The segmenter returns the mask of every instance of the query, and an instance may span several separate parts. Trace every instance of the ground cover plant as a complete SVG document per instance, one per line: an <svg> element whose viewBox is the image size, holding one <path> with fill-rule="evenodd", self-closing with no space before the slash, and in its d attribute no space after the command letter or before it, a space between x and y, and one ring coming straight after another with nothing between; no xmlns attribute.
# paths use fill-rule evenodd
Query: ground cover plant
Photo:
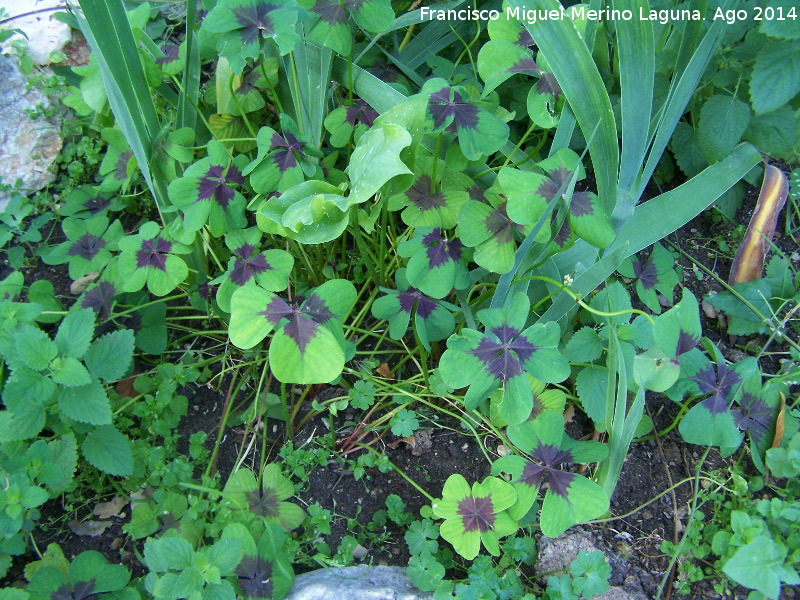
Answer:
<svg viewBox="0 0 800 600"><path fill-rule="evenodd" d="M755 12L795 19L795 8L780 0L758 7L736 0L721 4L689 3L700 18L672 22L570 18L534 21L519 0L484 4L497 19L431 20L417 4L403 1L231 0L174 6L87 0L59 16L82 33L93 52L90 64L63 71L67 104L81 119L82 132L105 151L90 177L76 170L41 216L19 195L1 233L11 269L0 283L0 355L3 359L0 466L7 484L0 492L0 571L23 582L8 597L282 598L299 570L348 565L400 534L412 583L437 597L591 598L608 590L611 568L600 552L581 552L564 571L537 569L537 544L581 524L615 522L611 509L633 442L674 432L702 453L692 476L651 493L655 501L677 489L689 490L684 534L662 546L671 559L656 592L661 597L711 577L720 591L739 584L758 597L778 598L782 587L800 584L797 534L798 411L796 385L800 364L796 316L800 283L790 254L770 245L779 211L786 205L784 239L794 240L800 225L797 195L800 139L794 29ZM707 209L732 219L748 185L762 186L761 197L724 291L701 299L680 271L668 237ZM68 559L56 544L42 550L35 541L48 501L83 507L97 494L116 498L68 528L85 536L131 505L120 543L129 547L129 568L89 549ZM415 511L394 491L368 522L351 516L344 536L331 546L334 513L322 505L346 474L364 485L379 474L400 479L423 502ZM434 428L477 444L483 471L428 481L389 458L400 442L422 454ZM181 427L201 408L186 395L203 387L220 393L218 422L182 438ZM726 335L767 337L766 343L742 346L749 354L724 352L720 333L702 326L708 313L726 318ZM39 261L61 268L72 293L26 277ZM341 471L325 496L309 497L313 474L334 467ZM674 420L660 430L650 410L656 400L673 407ZM231 464L221 464L228 436L243 438ZM614 9L649 12L646 0L618 0ZM722 465L711 473L704 466L712 451ZM555 9L556 0L538 0L536 9ZM469 8L455 0L441 10Z"/></svg>

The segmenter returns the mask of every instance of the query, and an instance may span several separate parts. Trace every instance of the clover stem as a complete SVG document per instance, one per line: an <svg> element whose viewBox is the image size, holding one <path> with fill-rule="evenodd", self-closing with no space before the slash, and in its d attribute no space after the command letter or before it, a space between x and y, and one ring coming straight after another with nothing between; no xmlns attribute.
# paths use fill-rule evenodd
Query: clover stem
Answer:
<svg viewBox="0 0 800 600"><path fill-rule="evenodd" d="M418 484L400 469L390 460L388 460L389 465L401 476L432 503L436 500ZM370 452L378 457L383 455L367 445L357 443L356 445Z"/></svg>

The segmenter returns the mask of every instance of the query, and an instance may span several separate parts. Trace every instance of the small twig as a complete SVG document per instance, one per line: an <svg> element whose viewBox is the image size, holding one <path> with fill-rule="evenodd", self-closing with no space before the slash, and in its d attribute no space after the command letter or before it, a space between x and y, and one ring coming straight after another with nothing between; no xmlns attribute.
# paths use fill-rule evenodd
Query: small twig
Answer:
<svg viewBox="0 0 800 600"><path fill-rule="evenodd" d="M0 25L22 18L42 13L58 11L65 10L68 8L66 4L55 7L45 8L32 11L9 17L5 19L0 20Z"/></svg>

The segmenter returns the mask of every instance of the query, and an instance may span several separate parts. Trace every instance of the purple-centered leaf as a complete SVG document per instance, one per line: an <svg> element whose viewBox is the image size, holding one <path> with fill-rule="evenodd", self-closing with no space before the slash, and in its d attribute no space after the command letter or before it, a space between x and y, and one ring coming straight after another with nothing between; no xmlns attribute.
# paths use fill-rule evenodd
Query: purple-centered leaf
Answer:
<svg viewBox="0 0 800 600"><path fill-rule="evenodd" d="M752 440L758 445L765 439L772 425L773 418L777 412L775 408L771 407L758 396L746 391L739 402L741 409L732 411L736 425L742 431L748 431Z"/></svg>
<svg viewBox="0 0 800 600"><path fill-rule="evenodd" d="M422 240L423 244L426 248L426 254L431 268L439 267L449 261L459 261L461 256L463 245L458 238L452 240L448 240L442 236L440 228L434 228L431 232L425 235Z"/></svg>
<svg viewBox="0 0 800 600"><path fill-rule="evenodd" d="M256 489L246 493L246 497L250 512L262 517L277 519L279 516L281 500L275 490L268 488L260 492Z"/></svg>
<svg viewBox="0 0 800 600"><path fill-rule="evenodd" d="M95 286L85 292L80 302L80 308L91 308L97 315L98 322L107 320L110 315L113 304L113 298L120 293L116 288L114 284L108 281L101 281Z"/></svg>
<svg viewBox="0 0 800 600"><path fill-rule="evenodd" d="M320 20L324 21L332 26L337 25L346 24L348 20L347 14L338 0L316 0L314 6L308 10L319 16Z"/></svg>
<svg viewBox="0 0 800 600"><path fill-rule="evenodd" d="M229 202L235 197L235 191L231 188L229 184L244 185L244 179L241 173L235 165L230 165L225 173L225 167L218 165L211 165L205 175L201 176L198 186L198 196L197 201L201 201L210 199L214 199L223 209L227 209Z"/></svg>
<svg viewBox="0 0 800 600"><path fill-rule="evenodd" d="M240 562L235 571L238 581L243 593L246 598L272 598L273 585L271 580L273 571L273 566L271 562L263 559L259 556L245 555Z"/></svg>
<svg viewBox="0 0 800 600"><path fill-rule="evenodd" d="M519 73L523 73L534 74L542 72L533 58L524 58L505 71L516 74Z"/></svg>
<svg viewBox="0 0 800 600"><path fill-rule="evenodd" d="M282 319L287 318L294 314L295 310L281 298L277 296L273 296L264 311L257 314L266 317L269 322L273 325L277 325Z"/></svg>
<svg viewBox="0 0 800 600"><path fill-rule="evenodd" d="M678 338L676 353L676 361L682 355L694 349L700 340L700 335L693 335L681 329Z"/></svg>
<svg viewBox="0 0 800 600"><path fill-rule="evenodd" d="M553 73L546 72L542 72L536 85L537 91L541 94L551 94L554 98L558 98L563 92Z"/></svg>
<svg viewBox="0 0 800 600"><path fill-rule="evenodd" d="M421 175L405 193L406 196L411 203L422 211L435 210L444 207L446 202L443 192L432 192L432 187L431 178L427 175Z"/></svg>
<svg viewBox="0 0 800 600"><path fill-rule="evenodd" d="M335 317L326 304L325 301L316 294L312 294L309 298L304 301L301 306L299 312L301 314L305 314L318 323L322 325L326 324L331 319Z"/></svg>
<svg viewBox="0 0 800 600"><path fill-rule="evenodd" d="M284 136L280 136L277 132L273 134L271 141L270 151L278 150L272 156L272 158L279 169L281 174L287 170L298 165L297 159L294 152L297 152L302 158L306 158L301 149L307 145L291 133L286 132Z"/></svg>
<svg viewBox="0 0 800 600"><path fill-rule="evenodd" d="M101 194L97 194L88 198L82 203L83 209L88 211L93 216L107 209L112 204L112 200L104 198Z"/></svg>
<svg viewBox="0 0 800 600"><path fill-rule="evenodd" d="M166 263L167 257L172 248L172 243L160 237L153 239L146 239L142 241L141 249L136 252L136 260L137 268L145 268L149 266L160 270L166 272Z"/></svg>
<svg viewBox="0 0 800 600"><path fill-rule="evenodd" d="M271 268L264 255L260 253L253 256L257 249L251 244L246 244L234 250L237 257L234 262L230 277L232 282L238 286L243 286L256 276L266 271Z"/></svg>
<svg viewBox="0 0 800 600"><path fill-rule="evenodd" d="M579 217L587 215L591 216L596 214L593 207L590 194L586 192L577 192L573 194L570 203L570 212L572 216ZM558 188L555 188L549 198L550 199L555 196Z"/></svg>
<svg viewBox="0 0 800 600"><path fill-rule="evenodd" d="M438 305L433 300L421 292L413 288L409 288L406 292L399 292L398 299L402 310L410 315L414 307L416 301L416 314L423 319L427 319Z"/></svg>
<svg viewBox="0 0 800 600"><path fill-rule="evenodd" d="M358 99L355 106L346 106L346 121L354 126L357 120L371 128L374 123L374 120L379 116L377 112L371 109L364 100Z"/></svg>
<svg viewBox="0 0 800 600"><path fill-rule="evenodd" d="M738 373L732 370L728 369L724 362L719 362L717 366L717 370L716 374L711 366L699 372L691 379L697 383L701 394L712 393L712 396L701 403L712 415L723 413L728 409L726 398L733 387L742 381Z"/></svg>
<svg viewBox="0 0 800 600"><path fill-rule="evenodd" d="M309 318L299 315L295 315L283 329L284 333L290 337L297 345L300 350L301 355L304 353L307 346L318 332L319 326L316 322Z"/></svg>
<svg viewBox="0 0 800 600"><path fill-rule="evenodd" d="M90 262L100 251L106 247L106 243L104 239L87 232L78 239L72 243L67 252L68 257L79 256Z"/></svg>
<svg viewBox="0 0 800 600"><path fill-rule="evenodd" d="M240 27L241 40L245 44L257 43L259 34L266 36L270 35L274 32L274 28L272 18L269 13L279 7L270 3L264 2L255 2L255 3L231 8Z"/></svg>
<svg viewBox="0 0 800 600"><path fill-rule="evenodd" d="M495 518L495 511L494 506L490 497L481 497L475 498L471 495L468 495L458 503L457 514L461 516L464 529L468 532L474 531L485 532L493 529Z"/></svg>
<svg viewBox="0 0 800 600"><path fill-rule="evenodd" d="M429 98L429 110L434 120L434 127L438 128L452 118L446 130L455 132L457 128L468 129L475 129L479 120L479 109L475 106L465 102L459 92L449 87L445 87L440 90L431 94Z"/></svg>
<svg viewBox="0 0 800 600"><path fill-rule="evenodd" d="M128 177L128 164L133 155L133 150L127 150L129 151L122 152L114 165L113 174L113 179L117 181L125 181Z"/></svg>

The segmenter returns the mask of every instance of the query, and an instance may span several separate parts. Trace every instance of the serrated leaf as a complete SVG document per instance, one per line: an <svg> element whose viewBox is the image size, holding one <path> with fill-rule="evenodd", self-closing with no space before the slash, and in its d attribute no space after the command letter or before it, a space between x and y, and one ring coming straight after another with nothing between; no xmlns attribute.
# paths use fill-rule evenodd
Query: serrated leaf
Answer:
<svg viewBox="0 0 800 600"><path fill-rule="evenodd" d="M59 348L61 355L77 358L81 358L88 348L94 332L95 318L95 313L90 309L82 309L82 310L71 312L65 317L60 325L54 341Z"/></svg>
<svg viewBox="0 0 800 600"><path fill-rule="evenodd" d="M712 164L721 160L729 155L733 149L740 141L750 121L751 115L749 106L737 98L727 95L715 95L708 99L704 104L701 110L697 134L699 143L708 162Z"/></svg>
<svg viewBox="0 0 800 600"><path fill-rule="evenodd" d="M708 166L708 162L705 157L696 132L692 126L683 122L679 122L674 131L670 143L670 148L675 156L677 164L683 173L689 178L693 177L701 172Z"/></svg>
<svg viewBox="0 0 800 600"><path fill-rule="evenodd" d="M89 433L83 443L82 452L87 461L96 468L110 475L125 477L130 476L133 472L133 453L129 439L111 425L104 425Z"/></svg>
<svg viewBox="0 0 800 600"><path fill-rule="evenodd" d="M134 334L132 330L126 329L113 331L99 338L90 346L85 355L84 361L92 377L108 381L115 381L126 375L131 363L134 349Z"/></svg>
<svg viewBox="0 0 800 600"><path fill-rule="evenodd" d="M59 407L64 415L73 420L94 425L111 425L111 408L103 386L98 382L93 382L88 384L77 387L64 388L60 390L57 398Z"/></svg>
<svg viewBox="0 0 800 600"><path fill-rule="evenodd" d="M764 17L759 23L758 28L760 32L774 38L785 39L800 39L800 30L797 26L798 10L797 3L792 0L770 0L765 7ZM774 18L768 18L769 11L773 11Z"/></svg>
<svg viewBox="0 0 800 600"><path fill-rule="evenodd" d="M578 397L585 412L592 420L599 432L605 431L607 426L605 422L606 416L606 407L608 388L608 370L602 367L593 365L582 369L576 379L576 389Z"/></svg>
<svg viewBox="0 0 800 600"><path fill-rule="evenodd" d="M15 336L16 351L19 356L29 368L37 371L41 371L47 368L58 353L58 347L44 332L30 325L23 325Z"/></svg>
<svg viewBox="0 0 800 600"><path fill-rule="evenodd" d="M752 105L756 114L768 113L786 104L800 92L800 39L781 42L773 42L765 44L759 52L753 69L753 73L750 85L750 93Z"/></svg>
<svg viewBox="0 0 800 600"><path fill-rule="evenodd" d="M85 367L81 362L74 358L67 356L68 357L58 358L53 361L50 375L53 380L62 385L71 387L86 385L90 383L91 379L88 372Z"/></svg>

